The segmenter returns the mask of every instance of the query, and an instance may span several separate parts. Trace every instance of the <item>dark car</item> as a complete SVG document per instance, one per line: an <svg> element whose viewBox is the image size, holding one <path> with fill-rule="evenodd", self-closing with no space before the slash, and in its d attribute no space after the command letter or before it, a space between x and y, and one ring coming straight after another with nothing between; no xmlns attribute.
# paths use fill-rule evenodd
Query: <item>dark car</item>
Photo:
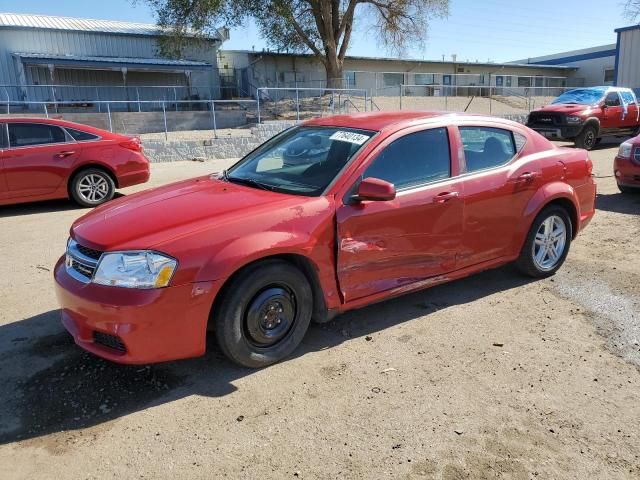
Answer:
<svg viewBox="0 0 640 480"><path fill-rule="evenodd" d="M550 139L573 141L577 147L591 150L604 136L628 136L637 134L640 126L640 112L635 94L632 89L613 87L593 87L569 90L558 97L549 105L533 111L528 117L527 126Z"/></svg>

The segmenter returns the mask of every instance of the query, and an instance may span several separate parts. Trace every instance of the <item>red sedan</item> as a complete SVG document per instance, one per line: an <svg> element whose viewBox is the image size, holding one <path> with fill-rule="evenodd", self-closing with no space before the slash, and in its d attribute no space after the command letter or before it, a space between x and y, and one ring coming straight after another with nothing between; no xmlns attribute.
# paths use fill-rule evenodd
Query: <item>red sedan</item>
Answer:
<svg viewBox="0 0 640 480"><path fill-rule="evenodd" d="M214 331L222 351L236 363L250 367L263 367L290 355L300 343L311 321L324 322L342 312L513 262L528 276L545 277L554 274L565 261L571 241L593 216L596 185L591 176L592 165L586 151L557 147L530 129L510 121L488 117L417 112L336 116L309 121L277 135L223 173L196 178L118 199L80 218L72 226L66 252L54 269L63 323L80 347L118 363L147 363L203 355L207 329Z"/></svg>
<svg viewBox="0 0 640 480"><path fill-rule="evenodd" d="M139 139L116 134L84 125L54 119L28 118L0 118L0 205L71 197L75 202L85 207L93 207L112 199L116 189L147 182L150 174L148 159L144 155Z"/></svg>
<svg viewBox="0 0 640 480"><path fill-rule="evenodd" d="M626 141L620 145L619 151L614 161L614 173L619 190L623 193L640 193L640 136L638 136Z"/></svg>

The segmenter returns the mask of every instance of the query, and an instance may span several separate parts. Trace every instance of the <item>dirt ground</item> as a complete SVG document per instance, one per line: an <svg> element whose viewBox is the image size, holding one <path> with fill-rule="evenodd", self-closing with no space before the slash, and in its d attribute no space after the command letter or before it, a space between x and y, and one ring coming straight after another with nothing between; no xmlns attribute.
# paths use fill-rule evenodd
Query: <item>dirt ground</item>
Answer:
<svg viewBox="0 0 640 480"><path fill-rule="evenodd" d="M63 201L0 208L0 479L186 478L378 478L638 479L640 470L640 196L619 195L610 171L616 148L606 144L592 153L599 185L597 217L573 245L564 268L553 278L534 282L506 267L349 313L324 326L313 326L293 358L260 371L237 368L224 359L211 340L206 357L146 367L124 367L105 362L79 350L61 327L52 285L52 266L63 251L71 222L85 211ZM154 185L219 169L217 164L182 162L152 166Z"/></svg>

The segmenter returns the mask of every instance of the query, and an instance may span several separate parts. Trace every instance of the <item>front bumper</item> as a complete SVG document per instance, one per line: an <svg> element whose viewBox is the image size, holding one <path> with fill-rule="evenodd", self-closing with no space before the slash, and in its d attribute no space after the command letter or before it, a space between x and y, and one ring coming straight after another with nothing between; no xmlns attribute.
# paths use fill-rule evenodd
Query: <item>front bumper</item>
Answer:
<svg viewBox="0 0 640 480"><path fill-rule="evenodd" d="M96 355L118 363L131 364L144 364L199 356L205 353L207 324L212 304L219 287L218 282L202 282L158 289L140 290L81 283L66 272L63 256L55 266L54 274L56 293L61 309L62 323L80 347ZM105 342L105 338L113 341Z"/></svg>
<svg viewBox="0 0 640 480"><path fill-rule="evenodd" d="M640 187L640 165L631 161L631 159L623 158L616 156L614 163L614 173L617 183L622 186L633 187Z"/></svg>
<svg viewBox="0 0 640 480"><path fill-rule="evenodd" d="M583 125L559 126L544 126L537 124L528 124L527 126L533 130L550 139L567 140L573 139L579 135L583 128Z"/></svg>

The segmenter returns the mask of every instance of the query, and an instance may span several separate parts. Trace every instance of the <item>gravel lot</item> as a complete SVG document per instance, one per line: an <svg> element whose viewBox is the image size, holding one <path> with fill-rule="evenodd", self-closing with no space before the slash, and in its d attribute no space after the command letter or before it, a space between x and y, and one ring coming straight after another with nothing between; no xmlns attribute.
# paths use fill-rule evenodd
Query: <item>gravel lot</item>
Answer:
<svg viewBox="0 0 640 480"><path fill-rule="evenodd" d="M0 305L0 479L83 478L425 478L594 479L640 478L640 196L621 196L610 174L615 147L606 144L592 154L599 185L597 217L573 245L565 267L553 278L536 282L522 277L507 267L349 313L324 326L313 326L294 358L260 371L240 369L225 361L212 341L206 357L146 367L121 367L98 359L78 350L60 325L50 271L64 248L70 224L85 211L63 201L0 208ZM180 162L153 166L153 185L218 170L219 164Z"/></svg>

